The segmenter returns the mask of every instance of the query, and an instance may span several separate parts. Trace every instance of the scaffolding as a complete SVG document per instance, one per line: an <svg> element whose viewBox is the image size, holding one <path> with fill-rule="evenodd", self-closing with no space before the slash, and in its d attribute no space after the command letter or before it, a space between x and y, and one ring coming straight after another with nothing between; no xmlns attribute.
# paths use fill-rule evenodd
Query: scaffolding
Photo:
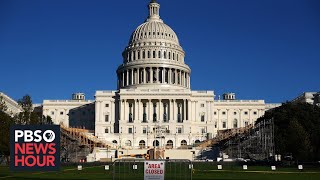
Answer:
<svg viewBox="0 0 320 180"><path fill-rule="evenodd" d="M93 151L94 147L98 147L110 149L116 149L118 148L115 144L108 142L93 135L89 130L81 128L74 128L66 127L61 124L60 126L61 134L61 161L64 162L75 162L84 161L86 160L86 156Z"/></svg>
<svg viewBox="0 0 320 180"><path fill-rule="evenodd" d="M256 160L265 160L269 159L274 156L275 152L274 137L274 124L273 119L266 119L259 121L248 131L246 133L238 134L224 142L223 143L221 148L223 153L227 154L231 158L255 159Z"/></svg>

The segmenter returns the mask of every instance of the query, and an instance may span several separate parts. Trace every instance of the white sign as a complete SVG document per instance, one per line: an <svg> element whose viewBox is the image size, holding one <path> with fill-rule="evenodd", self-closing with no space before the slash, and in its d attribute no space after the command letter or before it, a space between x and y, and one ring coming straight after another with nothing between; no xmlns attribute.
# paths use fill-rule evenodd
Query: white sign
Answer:
<svg viewBox="0 0 320 180"><path fill-rule="evenodd" d="M303 165L298 165L298 169L301 170L303 170Z"/></svg>
<svg viewBox="0 0 320 180"><path fill-rule="evenodd" d="M218 170L222 170L222 165L218 165L217 164Z"/></svg>
<svg viewBox="0 0 320 180"><path fill-rule="evenodd" d="M105 170L109 170L109 165L105 165Z"/></svg>
<svg viewBox="0 0 320 180"><path fill-rule="evenodd" d="M137 165L133 165L133 169L135 170L139 169L137 167Z"/></svg>
<svg viewBox="0 0 320 180"><path fill-rule="evenodd" d="M248 169L247 165L243 165L243 170L247 170Z"/></svg>
<svg viewBox="0 0 320 180"><path fill-rule="evenodd" d="M165 161L145 161L144 166L144 180L164 180L165 168Z"/></svg>
<svg viewBox="0 0 320 180"><path fill-rule="evenodd" d="M78 170L81 171L82 169L82 165L78 165Z"/></svg>
<svg viewBox="0 0 320 180"><path fill-rule="evenodd" d="M276 170L276 166L271 166L271 168L274 172Z"/></svg>

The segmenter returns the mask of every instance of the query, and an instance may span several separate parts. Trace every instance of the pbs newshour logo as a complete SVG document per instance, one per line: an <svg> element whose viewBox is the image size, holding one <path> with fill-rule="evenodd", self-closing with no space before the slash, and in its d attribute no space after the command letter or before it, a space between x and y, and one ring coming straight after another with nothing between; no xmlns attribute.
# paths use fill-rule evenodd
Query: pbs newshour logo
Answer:
<svg viewBox="0 0 320 180"><path fill-rule="evenodd" d="M60 126L56 125L15 125L10 127L10 160L11 158L10 169L13 171L20 170L43 171L54 171L59 170L60 166Z"/></svg>

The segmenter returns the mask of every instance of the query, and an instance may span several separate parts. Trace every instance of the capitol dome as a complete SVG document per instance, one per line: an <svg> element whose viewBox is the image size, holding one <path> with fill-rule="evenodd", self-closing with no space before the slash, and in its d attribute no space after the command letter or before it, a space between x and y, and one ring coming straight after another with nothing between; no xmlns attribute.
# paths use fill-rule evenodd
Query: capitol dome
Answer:
<svg viewBox="0 0 320 180"><path fill-rule="evenodd" d="M118 89L125 88L165 88L172 87L177 88L190 89L190 76L191 70L184 62L185 53L182 47L180 46L178 38L176 34L169 26L164 23L159 14L160 6L156 0L152 0L148 5L149 15L143 24L139 25L131 36L128 45L124 50L122 54L123 60L123 64L120 65L117 70L118 80Z"/></svg>
<svg viewBox="0 0 320 180"><path fill-rule="evenodd" d="M132 34L130 39L129 44L133 44L139 42L141 42L147 40L157 40L161 39L165 41L175 43L179 46L179 42L176 33L167 25L161 21L151 20L152 21L147 21L139 26Z"/></svg>

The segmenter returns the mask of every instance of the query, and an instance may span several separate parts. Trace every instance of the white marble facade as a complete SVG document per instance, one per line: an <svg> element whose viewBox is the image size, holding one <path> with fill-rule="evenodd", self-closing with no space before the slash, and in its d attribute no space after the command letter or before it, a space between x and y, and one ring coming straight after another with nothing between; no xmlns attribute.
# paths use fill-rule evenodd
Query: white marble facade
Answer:
<svg viewBox="0 0 320 180"><path fill-rule="evenodd" d="M96 104L96 115L95 134L99 137L115 143L122 147L136 148L143 147L151 147L155 145L177 148L183 145L190 145L196 142L202 141L215 136L218 130L232 128L243 127L253 122L259 117L263 115L265 110L265 104L263 100L240 101L235 99L235 94L226 94L223 100L214 101L215 96L213 91L191 91L190 80L191 70L184 60L185 53L180 45L176 33L167 25L161 19L159 13L160 5L155 1L151 1L149 5L149 15L145 22L139 26L132 34L128 44L123 53L123 63L117 68L118 86L118 91L97 91L95 96ZM159 133L159 127L161 127L161 133Z"/></svg>
<svg viewBox="0 0 320 180"><path fill-rule="evenodd" d="M43 106L44 115L53 115L54 122L68 124L69 110L86 105L94 104L93 108L95 121L95 136L116 144L120 147L131 148L151 147L155 145L177 148L184 145L189 145L214 137L219 130L242 127L254 123L258 117L262 116L266 110L277 105L266 105L264 100L236 100L234 93L225 94L221 100L215 100L215 95L213 91L192 91L190 82L191 70L184 60L185 53L179 42L177 35L172 29L161 20L159 12L160 5L154 0L149 3L149 16L132 34L127 46L122 53L123 61L117 70L117 91L96 91L94 102L84 100L84 98L70 101L44 101ZM81 117L89 122L93 116L83 114L75 119Z"/></svg>

